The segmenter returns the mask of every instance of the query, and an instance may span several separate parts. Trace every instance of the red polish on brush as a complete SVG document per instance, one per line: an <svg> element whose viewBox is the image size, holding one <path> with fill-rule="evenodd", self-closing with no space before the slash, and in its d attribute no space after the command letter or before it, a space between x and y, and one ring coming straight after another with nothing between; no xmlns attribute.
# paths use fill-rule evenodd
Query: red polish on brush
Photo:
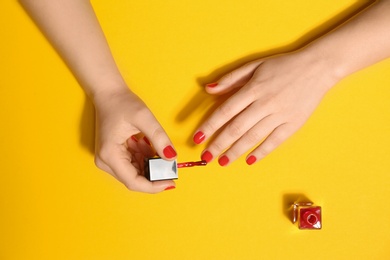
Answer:
<svg viewBox="0 0 390 260"><path fill-rule="evenodd" d="M187 162L177 163L177 168L184 168L188 167L201 166L206 166L207 164L208 163L204 160L200 161L192 162Z"/></svg>

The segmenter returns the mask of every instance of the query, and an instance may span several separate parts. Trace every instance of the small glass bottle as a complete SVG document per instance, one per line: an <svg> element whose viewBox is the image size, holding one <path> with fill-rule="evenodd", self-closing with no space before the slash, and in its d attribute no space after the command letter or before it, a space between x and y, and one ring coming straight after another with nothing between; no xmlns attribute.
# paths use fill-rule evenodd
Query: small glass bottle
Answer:
<svg viewBox="0 0 390 260"><path fill-rule="evenodd" d="M321 229L322 227L321 207L320 206L316 206L311 202L295 202L293 205L293 223L299 222L298 223L299 230L300 229Z"/></svg>

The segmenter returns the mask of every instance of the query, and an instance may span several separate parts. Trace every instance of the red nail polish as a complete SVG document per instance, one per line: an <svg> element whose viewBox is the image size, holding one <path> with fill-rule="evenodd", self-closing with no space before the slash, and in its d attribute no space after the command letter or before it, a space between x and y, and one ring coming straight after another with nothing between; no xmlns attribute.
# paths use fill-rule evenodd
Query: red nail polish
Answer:
<svg viewBox="0 0 390 260"><path fill-rule="evenodd" d="M257 160L255 156L251 155L251 156L247 158L246 163L249 165L251 165L257 161L255 160Z"/></svg>
<svg viewBox="0 0 390 260"><path fill-rule="evenodd" d="M225 155L223 155L223 156L219 158L218 163L222 166L224 166L228 164L229 162L229 158Z"/></svg>
<svg viewBox="0 0 390 260"><path fill-rule="evenodd" d="M207 85L205 86L212 88L217 86L219 84L216 82L214 83L205 84Z"/></svg>
<svg viewBox="0 0 390 260"><path fill-rule="evenodd" d="M207 163L211 161L213 159L213 155L208 151L206 151L202 154L201 159L203 160L207 162Z"/></svg>
<svg viewBox="0 0 390 260"><path fill-rule="evenodd" d="M205 138L205 136L203 132L199 131L194 135L193 140L196 144L200 144Z"/></svg>
<svg viewBox="0 0 390 260"><path fill-rule="evenodd" d="M163 149L164 156L165 155L168 159L169 157L169 159L174 157L178 154L176 152L171 145L168 146Z"/></svg>
<svg viewBox="0 0 390 260"><path fill-rule="evenodd" d="M175 186L169 186L163 190L165 190L165 191L173 189L175 189Z"/></svg>
<svg viewBox="0 0 390 260"><path fill-rule="evenodd" d="M313 203L309 202L297 202L299 203L294 203L293 208L293 222L294 224L297 220L299 229L321 229L322 225L321 212L321 207L317 206L314 206Z"/></svg>
<svg viewBox="0 0 390 260"><path fill-rule="evenodd" d="M144 135L143 139L150 147L151 144L147 137L145 136Z"/></svg>
<svg viewBox="0 0 390 260"><path fill-rule="evenodd" d="M138 140L135 136L131 136L131 139L135 142L136 142L137 144Z"/></svg>
<svg viewBox="0 0 390 260"><path fill-rule="evenodd" d="M188 167L201 166L206 166L207 164L207 162L203 160L201 161L191 162L187 162L177 163L177 168L184 168Z"/></svg>

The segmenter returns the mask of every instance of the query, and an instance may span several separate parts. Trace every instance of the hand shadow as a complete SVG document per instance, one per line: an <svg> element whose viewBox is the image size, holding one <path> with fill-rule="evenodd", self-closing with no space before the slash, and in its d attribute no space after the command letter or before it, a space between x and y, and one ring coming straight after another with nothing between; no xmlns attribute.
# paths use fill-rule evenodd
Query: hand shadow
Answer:
<svg viewBox="0 0 390 260"><path fill-rule="evenodd" d="M85 95L85 100L79 127L80 135L80 143L89 153L94 154L95 152L95 109L93 104L91 100L86 96Z"/></svg>
<svg viewBox="0 0 390 260"><path fill-rule="evenodd" d="M183 122L188 118L197 110L202 107L206 108L206 112L202 116L200 123L207 119L215 109L216 109L225 101L239 89L230 92L223 95L217 96L212 96L206 93L203 89L199 89L196 93L191 99L179 112L175 118L177 122ZM195 146L191 136L187 139L186 144L189 146ZM193 132L197 129L193 129L192 133Z"/></svg>
<svg viewBox="0 0 390 260"><path fill-rule="evenodd" d="M210 107L203 116L202 118L193 131L194 132L218 107L238 90L238 89L229 93L219 96L212 97L205 92L203 88L204 84L215 82L229 72L234 70L251 61L258 59L272 56L278 54L296 51L311 42L334 29L370 5L375 1L358 1L347 8L331 19L321 24L290 44L283 46L258 53L251 54L230 63L213 71L210 74L197 78L197 83L201 88L197 92L190 100L183 109L180 110L176 118L176 121L181 122L187 118L200 106L208 106ZM187 144L194 146L191 135L187 141ZM218 136L217 132L214 136ZM214 104L210 105L211 101Z"/></svg>

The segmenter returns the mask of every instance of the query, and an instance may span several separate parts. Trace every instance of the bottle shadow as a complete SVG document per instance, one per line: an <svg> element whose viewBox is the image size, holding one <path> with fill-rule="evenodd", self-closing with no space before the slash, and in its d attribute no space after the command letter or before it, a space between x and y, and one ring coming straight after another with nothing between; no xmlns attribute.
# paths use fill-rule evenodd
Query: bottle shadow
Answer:
<svg viewBox="0 0 390 260"><path fill-rule="evenodd" d="M306 195L299 193L288 193L283 195L282 207L282 211L284 215L287 219L293 223L293 214L294 216L293 207L294 203L301 202L311 202Z"/></svg>

